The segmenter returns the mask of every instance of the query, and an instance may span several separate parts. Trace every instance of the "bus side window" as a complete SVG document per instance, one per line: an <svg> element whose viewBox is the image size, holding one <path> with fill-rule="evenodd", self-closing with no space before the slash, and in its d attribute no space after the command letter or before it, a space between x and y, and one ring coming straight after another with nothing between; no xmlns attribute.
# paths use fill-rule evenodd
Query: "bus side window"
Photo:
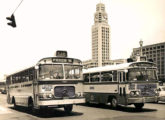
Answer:
<svg viewBox="0 0 165 120"><path fill-rule="evenodd" d="M93 73L91 74L90 75L90 81L93 82L99 82L100 80L100 73Z"/></svg>
<svg viewBox="0 0 165 120"><path fill-rule="evenodd" d="M18 79L17 83L21 83L22 75L20 72L18 75Z"/></svg>
<svg viewBox="0 0 165 120"><path fill-rule="evenodd" d="M122 72L119 72L119 81L122 82Z"/></svg>
<svg viewBox="0 0 165 120"><path fill-rule="evenodd" d="M25 78L26 76L25 82L29 81L29 70L26 70L25 73Z"/></svg>
<svg viewBox="0 0 165 120"><path fill-rule="evenodd" d="M16 79L14 74L12 77L12 83L15 83L15 79Z"/></svg>
<svg viewBox="0 0 165 120"><path fill-rule="evenodd" d="M123 81L125 81L125 79L126 75L125 77L126 73L124 71L123 73Z"/></svg>
<svg viewBox="0 0 165 120"><path fill-rule="evenodd" d="M25 82L26 80L26 75L25 77L26 73L24 70L22 73L22 82Z"/></svg>
<svg viewBox="0 0 165 120"><path fill-rule="evenodd" d="M29 72L29 79L30 81L34 79L34 69L30 69Z"/></svg>
<svg viewBox="0 0 165 120"><path fill-rule="evenodd" d="M16 76L15 83L18 83L18 73Z"/></svg>
<svg viewBox="0 0 165 120"><path fill-rule="evenodd" d="M126 75L126 79L128 82L129 76L129 72L127 72Z"/></svg>
<svg viewBox="0 0 165 120"><path fill-rule="evenodd" d="M84 74L83 78L84 76L84 82L89 82L89 74Z"/></svg>
<svg viewBox="0 0 165 120"><path fill-rule="evenodd" d="M113 81L117 81L117 71L113 71Z"/></svg>
<svg viewBox="0 0 165 120"><path fill-rule="evenodd" d="M102 82L107 81L111 81L112 83L113 79L112 71L108 72L102 72L101 75L101 81L104 81Z"/></svg>

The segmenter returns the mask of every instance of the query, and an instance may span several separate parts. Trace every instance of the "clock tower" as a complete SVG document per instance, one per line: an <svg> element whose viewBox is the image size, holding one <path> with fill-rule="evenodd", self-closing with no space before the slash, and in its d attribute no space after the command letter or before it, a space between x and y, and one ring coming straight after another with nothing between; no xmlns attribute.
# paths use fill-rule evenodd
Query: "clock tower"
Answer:
<svg viewBox="0 0 165 120"><path fill-rule="evenodd" d="M96 13L94 14L94 18L95 24L100 23L108 23L108 17L106 12L105 11L105 5L101 3L99 3L98 5L97 3L96 9Z"/></svg>
<svg viewBox="0 0 165 120"><path fill-rule="evenodd" d="M92 59L95 63L94 67L95 66L104 66L108 64L109 64L110 56L110 26L108 24L108 18L107 14L105 10L105 5L101 3L100 3L96 5L96 11L94 15L94 25L92 27Z"/></svg>

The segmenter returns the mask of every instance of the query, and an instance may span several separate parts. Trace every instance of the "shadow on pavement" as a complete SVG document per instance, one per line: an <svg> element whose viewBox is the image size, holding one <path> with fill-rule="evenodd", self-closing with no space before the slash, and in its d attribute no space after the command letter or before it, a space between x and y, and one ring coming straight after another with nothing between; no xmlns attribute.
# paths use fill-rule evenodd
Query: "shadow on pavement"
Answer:
<svg viewBox="0 0 165 120"><path fill-rule="evenodd" d="M160 102L155 103L157 102L153 103L151 104L156 104L165 105L165 102L164 102L158 101Z"/></svg>
<svg viewBox="0 0 165 120"><path fill-rule="evenodd" d="M43 118L47 118L60 117L64 117L68 116L66 117L73 116L78 116L83 115L83 113L77 112L72 111L72 112L68 114L67 113L66 114L64 110L60 109L50 109L44 110L40 112L34 113L32 111L28 111L25 107L19 107L16 109L12 108L14 107L8 107L11 109L19 112L23 112L37 117Z"/></svg>
<svg viewBox="0 0 165 120"><path fill-rule="evenodd" d="M110 105L100 104L84 104L83 106L89 107L93 107L97 108L106 109L115 110L125 112L131 112L129 113L133 112L131 113L145 112L154 112L158 110L156 109L144 108L140 110L135 109L135 107L129 106L119 106L115 109L113 109Z"/></svg>

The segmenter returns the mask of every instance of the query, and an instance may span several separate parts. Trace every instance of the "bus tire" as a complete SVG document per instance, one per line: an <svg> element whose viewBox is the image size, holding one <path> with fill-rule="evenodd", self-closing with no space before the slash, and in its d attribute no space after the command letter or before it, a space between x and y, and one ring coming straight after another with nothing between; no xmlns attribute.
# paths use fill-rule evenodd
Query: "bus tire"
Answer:
<svg viewBox="0 0 165 120"><path fill-rule="evenodd" d="M137 110L141 110L143 108L144 104L145 103L135 103L134 105Z"/></svg>
<svg viewBox="0 0 165 120"><path fill-rule="evenodd" d="M16 104L15 98L13 96L12 101L13 105L14 103L14 109L17 109L18 107Z"/></svg>
<svg viewBox="0 0 165 120"><path fill-rule="evenodd" d="M36 114L36 109L34 107L33 101L31 97L28 99L28 112L31 112L32 114Z"/></svg>
<svg viewBox="0 0 165 120"><path fill-rule="evenodd" d="M111 107L113 108L117 108L118 105L116 97L113 97L111 100Z"/></svg>
<svg viewBox="0 0 165 120"><path fill-rule="evenodd" d="M65 113L70 114L72 112L73 106L74 105L65 105L64 108Z"/></svg>

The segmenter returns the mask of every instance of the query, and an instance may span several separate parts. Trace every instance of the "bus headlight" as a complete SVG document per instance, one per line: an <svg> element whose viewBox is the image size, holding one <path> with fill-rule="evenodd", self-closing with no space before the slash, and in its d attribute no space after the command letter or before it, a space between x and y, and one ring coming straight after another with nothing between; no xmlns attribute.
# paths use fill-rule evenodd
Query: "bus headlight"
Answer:
<svg viewBox="0 0 165 120"><path fill-rule="evenodd" d="M135 96L135 91L131 91L130 94L130 96Z"/></svg>
<svg viewBox="0 0 165 120"><path fill-rule="evenodd" d="M140 93L141 92L137 91L135 92L138 97L140 94Z"/></svg>
<svg viewBox="0 0 165 120"><path fill-rule="evenodd" d="M52 99L53 97L52 93L40 93L39 95L39 99Z"/></svg>
<svg viewBox="0 0 165 120"><path fill-rule="evenodd" d="M139 96L140 94L140 92L138 91L131 91L130 94L130 96Z"/></svg>

